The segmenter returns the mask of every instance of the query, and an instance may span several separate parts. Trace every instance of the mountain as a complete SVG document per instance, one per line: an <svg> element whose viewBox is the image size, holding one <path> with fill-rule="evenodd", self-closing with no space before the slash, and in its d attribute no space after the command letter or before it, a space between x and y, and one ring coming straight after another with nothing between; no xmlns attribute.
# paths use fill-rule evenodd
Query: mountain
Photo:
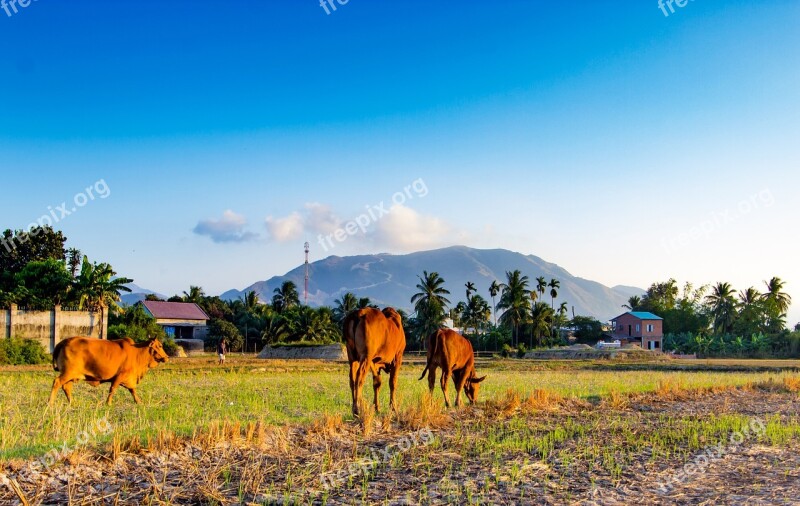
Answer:
<svg viewBox="0 0 800 506"><path fill-rule="evenodd" d="M133 283L127 283L125 286L131 289L131 293L125 292L121 292L121 305L125 306L129 306L145 299L146 295L154 294L160 298L165 299L167 297L163 295L148 289L143 288Z"/></svg>
<svg viewBox="0 0 800 506"><path fill-rule="evenodd" d="M617 285L611 288L614 291L626 297L626 300L632 296L643 296L647 291L637 287L626 286L622 285Z"/></svg>
<svg viewBox="0 0 800 506"><path fill-rule="evenodd" d="M334 301L349 291L360 297L368 297L380 306L389 305L411 312L410 298L417 292L416 285L423 270L438 272L445 279L445 287L452 293L449 297L452 306L465 298L465 283L473 280L480 295L492 303L488 289L493 280L503 282L506 278L505 272L517 269L530 278L530 288L535 284L535 277L556 278L561 284L555 304L565 301L579 315L591 315L604 322L624 312L622 306L631 294L643 294L644 290L633 287L607 287L597 282L574 276L559 266L532 255L526 255L502 249L482 250L459 246L402 255L380 254L343 257L331 256L310 264L309 305L334 305ZM246 292L255 291L263 302L271 300L274 290L287 280L293 280L303 298L304 269L302 265L285 274L255 283L242 290L229 290L220 296L228 301L241 297ZM550 303L549 287L543 300Z"/></svg>

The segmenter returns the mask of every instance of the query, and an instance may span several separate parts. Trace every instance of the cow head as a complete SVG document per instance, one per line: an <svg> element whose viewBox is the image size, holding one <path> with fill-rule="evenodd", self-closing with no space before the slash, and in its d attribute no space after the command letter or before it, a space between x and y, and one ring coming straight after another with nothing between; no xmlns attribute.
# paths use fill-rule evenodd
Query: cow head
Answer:
<svg viewBox="0 0 800 506"><path fill-rule="evenodd" d="M151 362L151 367L155 367L159 363L168 361L168 356L163 347L160 341L154 339L149 342L148 348L152 359L157 363L153 364Z"/></svg>
<svg viewBox="0 0 800 506"><path fill-rule="evenodd" d="M480 383L486 379L486 376L480 377L476 377L473 369L470 377L468 378L464 388L465 393L471 404L477 402L477 398L480 386Z"/></svg>

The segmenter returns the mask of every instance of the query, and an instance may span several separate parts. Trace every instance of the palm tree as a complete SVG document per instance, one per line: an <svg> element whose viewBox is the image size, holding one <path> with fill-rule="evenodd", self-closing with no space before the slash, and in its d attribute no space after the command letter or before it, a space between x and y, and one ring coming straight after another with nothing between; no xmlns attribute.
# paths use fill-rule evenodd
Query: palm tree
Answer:
<svg viewBox="0 0 800 506"><path fill-rule="evenodd" d="M505 310L500 319L502 324L510 326L513 330L513 342L515 346L518 342L518 336L519 326L525 319L530 309L530 290L528 289L529 277L523 276L519 270L511 272L506 272L507 282L501 285L502 291L499 304L498 302L497 308Z"/></svg>
<svg viewBox="0 0 800 506"><path fill-rule="evenodd" d="M75 278L78 272L78 268L81 266L82 260L82 255L79 249L75 248L69 248L67 251L67 265L72 278Z"/></svg>
<svg viewBox="0 0 800 506"><path fill-rule="evenodd" d="M639 311L642 305L642 300L640 296L634 295L629 298L627 304L623 304L622 307L630 310L631 311Z"/></svg>
<svg viewBox="0 0 800 506"><path fill-rule="evenodd" d="M183 291L183 301L186 302L200 303L205 295L203 289L198 286L190 286L189 292Z"/></svg>
<svg viewBox="0 0 800 506"><path fill-rule="evenodd" d="M545 293L547 288L548 284L544 276L540 276L536 278L536 290L539 294L539 300L543 299Z"/></svg>
<svg viewBox="0 0 800 506"><path fill-rule="evenodd" d="M256 292L251 290L245 293L243 297L241 298L244 306L244 310L249 313L255 313L259 304L259 298Z"/></svg>
<svg viewBox="0 0 800 506"><path fill-rule="evenodd" d="M369 307L378 309L378 306L372 303L369 297L362 297L358 299L357 304L357 308L359 309L363 309Z"/></svg>
<svg viewBox="0 0 800 506"><path fill-rule="evenodd" d="M713 327L715 331L724 334L729 333L732 329L736 314L737 303L734 297L735 291L729 283L725 282L719 282L712 288L712 293L706 296L706 301L711 307L711 314L713 318Z"/></svg>
<svg viewBox="0 0 800 506"><path fill-rule="evenodd" d="M560 287L560 282L556 279L551 279L551 281L547 284L551 288L550 292L551 298L551 309L554 309L554 299L557 297L558 293L557 289L561 288Z"/></svg>
<svg viewBox="0 0 800 506"><path fill-rule="evenodd" d="M761 296L766 306L770 330L776 332L782 330L785 326L786 315L791 304L791 296L783 291L785 284L786 283L776 276L764 282L768 291Z"/></svg>
<svg viewBox="0 0 800 506"><path fill-rule="evenodd" d="M295 283L287 280L283 282L279 288L274 289L273 293L272 304L275 309L280 313L299 305L299 295Z"/></svg>
<svg viewBox="0 0 800 506"><path fill-rule="evenodd" d="M497 309L495 299L496 295L500 292L500 284L495 279L491 284L489 288L489 293L492 298L492 311L494 315L495 325L497 325L497 316L496 311Z"/></svg>
<svg viewBox="0 0 800 506"><path fill-rule="evenodd" d="M416 287L419 291L411 297L410 302L415 305L416 317L419 321L423 339L441 327L444 322L447 307L451 302L445 297L451 293L443 286L445 282L443 278L436 272L431 272L423 271L423 276L418 276L419 282Z"/></svg>
<svg viewBox="0 0 800 506"><path fill-rule="evenodd" d="M88 257L84 255L81 271L73 286L73 297L78 303L80 310L85 308L91 311L100 311L100 322L104 321L104 313L105 307L119 307L117 303L121 300L120 292L131 292L130 288L125 285L134 281L128 278L116 277L116 273L108 263L90 264Z"/></svg>
<svg viewBox="0 0 800 506"><path fill-rule="evenodd" d="M335 305L333 311L334 318L337 323L341 325L347 315L351 312L359 308L358 305L358 300L352 292L346 292L341 298L334 301Z"/></svg>
<svg viewBox="0 0 800 506"><path fill-rule="evenodd" d="M466 299L467 303L469 302L471 294L475 292L476 292L476 290L474 282L469 281L465 283L466 291Z"/></svg>
<svg viewBox="0 0 800 506"><path fill-rule="evenodd" d="M536 343L540 345L542 344L545 336L550 336L553 324L554 316L554 311L552 307L548 307L545 302L537 302L531 310L531 335L536 337ZM533 347L535 343L531 342L531 347Z"/></svg>
<svg viewBox="0 0 800 506"><path fill-rule="evenodd" d="M746 290L739 292L739 296L740 302L743 307L758 303L762 296L755 287L750 287Z"/></svg>
<svg viewBox="0 0 800 506"><path fill-rule="evenodd" d="M280 342L288 335L287 323L282 315L270 308L266 311L262 321L263 329L261 335L262 341L266 344L272 344Z"/></svg>

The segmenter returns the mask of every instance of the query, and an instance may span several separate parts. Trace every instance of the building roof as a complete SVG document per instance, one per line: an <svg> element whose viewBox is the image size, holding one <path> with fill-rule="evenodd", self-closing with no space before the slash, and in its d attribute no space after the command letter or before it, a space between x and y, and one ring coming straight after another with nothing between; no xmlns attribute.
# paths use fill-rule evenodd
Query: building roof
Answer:
<svg viewBox="0 0 800 506"><path fill-rule="evenodd" d="M152 301L142 301L143 305L151 315L157 319L203 320L209 320L208 315L195 303L172 302Z"/></svg>
<svg viewBox="0 0 800 506"><path fill-rule="evenodd" d="M617 317L612 320L613 321L627 314L629 314L641 320L662 320L664 319L650 312L638 311L630 311L623 314Z"/></svg>

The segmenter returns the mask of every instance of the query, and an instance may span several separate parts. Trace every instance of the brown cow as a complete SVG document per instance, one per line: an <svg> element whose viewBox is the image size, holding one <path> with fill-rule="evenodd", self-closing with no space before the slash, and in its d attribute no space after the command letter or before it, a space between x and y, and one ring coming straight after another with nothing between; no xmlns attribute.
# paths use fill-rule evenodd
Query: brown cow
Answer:
<svg viewBox="0 0 800 506"><path fill-rule="evenodd" d="M420 378L421 381L428 372L429 389L432 395L435 386L436 372L437 367L442 368L441 387L444 394L446 406L450 406L447 389L447 384L452 374L456 389L456 406L461 406L461 391L464 390L471 404L476 402L480 384L487 376L477 377L474 367L474 355L471 343L458 333L450 329L440 329L429 337L428 342L427 363Z"/></svg>
<svg viewBox="0 0 800 506"><path fill-rule="evenodd" d="M378 395L381 384L380 374L382 370L389 372L390 402L392 409L396 411L395 392L406 342L401 317L394 309L386 307L383 311L373 308L365 308L351 312L344 320L344 332L347 352L350 368L349 372L353 414L358 416L363 386L368 369L372 371L375 409L379 411Z"/></svg>
<svg viewBox="0 0 800 506"><path fill-rule="evenodd" d="M85 337L71 337L58 343L53 352L53 368L62 373L54 380L49 401L50 406L54 403L58 388L62 388L69 402L72 402L72 386L75 381L86 380L92 387L107 382L111 383L107 404L111 404L112 398L117 387L121 385L130 391L136 403L140 405L141 401L135 390L138 384L148 369L156 367L159 363L168 361L168 357L159 341L154 339L142 344L136 344L129 337L118 340L104 340Z"/></svg>

